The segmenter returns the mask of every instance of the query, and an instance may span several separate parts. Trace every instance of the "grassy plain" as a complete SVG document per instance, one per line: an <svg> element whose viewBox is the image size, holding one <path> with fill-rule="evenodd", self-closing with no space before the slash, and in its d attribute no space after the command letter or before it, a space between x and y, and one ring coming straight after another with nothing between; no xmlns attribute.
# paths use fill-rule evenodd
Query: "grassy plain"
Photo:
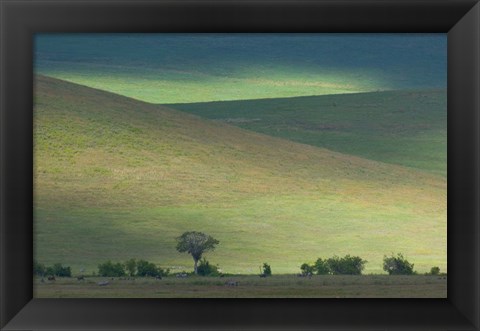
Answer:
<svg viewBox="0 0 480 331"><path fill-rule="evenodd" d="M35 280L35 297L40 298L445 298L447 294L447 281L445 277L429 276L314 276L310 279L306 278L300 278L294 275L278 275L268 278L262 278L252 275L241 275L233 277L217 278L211 277L194 277L183 279L172 277L165 278L161 280L142 278L125 280L109 279L109 286L97 286L98 282L106 280L104 278L88 277L82 282L75 279L59 278L55 282ZM225 284L229 281L237 281L239 286L230 286Z"/></svg>
<svg viewBox="0 0 480 331"><path fill-rule="evenodd" d="M446 277L430 276L392 276L380 275L372 276L368 275L360 276L314 276L310 279L306 278L300 278L294 275L277 275L267 278L260 278L254 275L242 275L222 278L216 277L191 277L184 279L170 277L159 280L151 278L139 278L132 280L109 279L109 286L98 286L97 283L106 279L97 277L87 277L82 282L74 278L59 278L55 281L47 281L43 282L39 279L35 279L35 297L40 298L446 298L447 281ZM230 281L237 281L239 286L230 286L225 284Z"/></svg>
<svg viewBox="0 0 480 331"><path fill-rule="evenodd" d="M367 260L366 273L382 273L382 255L401 252L413 263L419 272L427 272L434 264L446 272L446 180L437 166L432 173L344 154L326 149L240 128L225 121L203 119L191 114L38 75L35 82L34 141L34 211L35 259L47 265L59 262L71 266L75 275L84 267L87 274L96 271L98 264L107 260L124 261L130 258L143 258L174 271L191 270L193 262L190 256L175 251L175 238L185 231L195 230L205 232L220 240L217 250L205 256L227 273L255 274L263 262L269 262L274 274L296 273L302 263L335 255L356 254ZM372 94L372 104L379 104L379 95ZM362 102L368 103L366 94Z"/></svg>

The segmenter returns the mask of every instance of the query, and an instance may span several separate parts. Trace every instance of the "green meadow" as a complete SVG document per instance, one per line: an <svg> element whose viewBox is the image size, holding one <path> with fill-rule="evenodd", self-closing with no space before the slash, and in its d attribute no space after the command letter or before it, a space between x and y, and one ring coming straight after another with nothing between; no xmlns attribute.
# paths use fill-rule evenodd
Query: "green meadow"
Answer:
<svg viewBox="0 0 480 331"><path fill-rule="evenodd" d="M225 273L257 274L263 261L271 265L273 274L298 273L300 264L335 255L357 254L367 261L365 273L382 273L382 259L385 254L402 252L419 272L428 272L433 265L446 272L446 118L444 92L437 90L386 92L301 98L240 101L225 103L158 105L40 75L35 79L34 110L34 254L37 261L49 265L59 262L72 267L73 275L85 268L87 275L97 271L97 265L107 260L124 261L130 258L146 259L173 271L191 271L193 264L191 256L175 251L175 238L185 231L202 231L218 239L220 243L215 251L205 255ZM166 103L169 99L157 92L159 98L147 101ZM239 91L244 98L255 97Z"/></svg>

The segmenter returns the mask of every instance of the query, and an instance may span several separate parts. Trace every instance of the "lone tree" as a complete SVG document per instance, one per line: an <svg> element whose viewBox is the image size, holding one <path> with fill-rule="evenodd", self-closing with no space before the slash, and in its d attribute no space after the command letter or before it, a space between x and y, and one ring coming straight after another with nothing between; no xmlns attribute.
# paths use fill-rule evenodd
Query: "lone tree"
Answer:
<svg viewBox="0 0 480 331"><path fill-rule="evenodd" d="M198 262L202 257L202 253L209 251L214 250L216 245L219 244L219 241L208 235L201 232L192 231L183 233L180 237L176 238L177 242L176 250L182 253L186 252L192 255L194 262L194 270L195 274L198 274L198 268L197 266Z"/></svg>

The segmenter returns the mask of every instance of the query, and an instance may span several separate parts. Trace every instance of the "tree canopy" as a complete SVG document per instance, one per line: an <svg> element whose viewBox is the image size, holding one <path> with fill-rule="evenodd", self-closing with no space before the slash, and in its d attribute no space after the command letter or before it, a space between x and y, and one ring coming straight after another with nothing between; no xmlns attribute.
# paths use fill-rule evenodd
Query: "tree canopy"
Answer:
<svg viewBox="0 0 480 331"><path fill-rule="evenodd" d="M215 246L219 244L218 240L208 235L201 232L193 231L183 233L181 236L176 238L177 242L176 250L182 253L186 252L191 255L194 260L194 271L197 275L198 272L197 267L198 262L202 257L203 253L210 251L215 249Z"/></svg>

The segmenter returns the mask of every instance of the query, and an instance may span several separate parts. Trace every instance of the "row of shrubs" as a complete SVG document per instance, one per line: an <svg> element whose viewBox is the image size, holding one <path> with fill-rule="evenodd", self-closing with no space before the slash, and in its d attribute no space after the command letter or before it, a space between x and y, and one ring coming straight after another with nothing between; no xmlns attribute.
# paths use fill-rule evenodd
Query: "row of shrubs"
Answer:
<svg viewBox="0 0 480 331"><path fill-rule="evenodd" d="M110 260L98 265L98 276L105 277L136 277L164 277L169 275L170 271L169 269L164 270L153 263L145 260L140 260L130 259L123 263L119 262L115 263ZM69 266L65 267L59 263L55 264L51 267L47 267L41 263L33 262L33 274L42 277L48 276L67 277L71 277L71 269ZM219 276L223 274L219 270L218 266L212 264L204 258L199 263L197 270L199 276ZM266 263L263 264L263 274L267 276L271 276L271 267Z"/></svg>
<svg viewBox="0 0 480 331"><path fill-rule="evenodd" d="M346 255L346 256L342 258L336 256L326 259L319 258L314 264L303 263L300 268L303 275L311 275L315 274L320 275L361 275L367 261L357 256ZM396 255L384 256L383 261L383 270L387 272L390 275L413 275L418 273L414 269L414 265L404 258L403 254L399 253ZM430 271L427 275L440 275L440 267L432 267Z"/></svg>
<svg viewBox="0 0 480 331"><path fill-rule="evenodd" d="M319 258L315 263L311 265L307 263L302 264L300 268L303 275L310 275L314 274L323 275L331 274L335 275L339 274L346 275L360 275L362 272L367 261L362 259L357 256L353 256L347 255L342 258L335 256L331 258L325 259Z"/></svg>
<svg viewBox="0 0 480 331"><path fill-rule="evenodd" d="M303 276L316 274L319 275L361 275L367 261L357 256L347 255L341 258L336 256L326 259L319 258L314 264L303 263L300 268ZM390 275L414 275L418 273L414 269L414 265L404 258L403 254L399 253L396 255L384 256L383 263L383 270ZM197 270L199 276L217 276L221 275L217 266L210 264L205 258L200 261ZM271 266L265 262L261 268L261 277L272 276ZM425 275L440 275L440 267L432 267L430 271Z"/></svg>
<svg viewBox="0 0 480 331"><path fill-rule="evenodd" d="M314 264L303 263L300 268L302 275L306 276L315 274L320 275L361 275L367 261L357 256L347 255L341 258L336 256L326 259L319 258ZM170 270L157 267L154 263L143 260L130 259L123 263L118 262L114 263L110 261L98 265L98 276L107 277L123 277L128 276L132 277L136 276L141 277L164 277L169 275ZM403 255L399 253L396 255L384 256L383 263L383 270L390 275L413 275L418 273L413 269L414 265L405 259ZM48 276L71 277L71 268L58 263L48 267L34 261L33 270L34 274L40 276ZM199 276L219 276L222 274L219 270L218 266L212 264L204 258L199 263L197 270ZM272 272L269 264L265 263L261 269L261 276L271 276ZM439 275L441 270L437 267L432 267L430 271L427 275Z"/></svg>
<svg viewBox="0 0 480 331"><path fill-rule="evenodd" d="M98 276L107 277L113 277L134 276L145 277L149 276L154 277L161 277L169 275L169 269L165 270L156 266L155 264L144 260L139 260L131 259L123 263L114 263L110 261L98 265ZM52 266L46 266L35 261L33 263L33 274L42 277L49 276L68 277L72 276L70 267L57 263Z"/></svg>
<svg viewBox="0 0 480 331"><path fill-rule="evenodd" d="M42 264L35 261L33 263L33 271L34 275L40 276L44 277L45 276L71 277L71 268L68 266L64 267L61 263L57 263L52 266L46 266Z"/></svg>
<svg viewBox="0 0 480 331"><path fill-rule="evenodd" d="M98 266L98 276L109 277L121 277L128 276L132 277L136 276L141 277L164 277L169 275L170 271L169 269L164 270L153 263L143 260L130 259L124 263L114 263L110 261L103 263ZM204 258L199 263L197 267L198 275L205 276L220 276L221 274L217 266L212 264Z"/></svg>
<svg viewBox="0 0 480 331"><path fill-rule="evenodd" d="M118 262L114 263L110 261L98 265L98 275L104 277L121 277L128 276L132 277L136 276L141 277L163 277L168 275L170 271L169 268L165 270L157 266L153 263L145 260L139 260L131 259L123 263Z"/></svg>
<svg viewBox="0 0 480 331"><path fill-rule="evenodd" d="M204 258L200 261L200 262L197 268L197 271L198 275L203 276L225 276L228 274L225 274L221 273L218 267L218 266L213 265L208 261ZM272 274L271 267L268 263L264 263L262 267L260 268L261 270L260 276L265 277L271 276Z"/></svg>

